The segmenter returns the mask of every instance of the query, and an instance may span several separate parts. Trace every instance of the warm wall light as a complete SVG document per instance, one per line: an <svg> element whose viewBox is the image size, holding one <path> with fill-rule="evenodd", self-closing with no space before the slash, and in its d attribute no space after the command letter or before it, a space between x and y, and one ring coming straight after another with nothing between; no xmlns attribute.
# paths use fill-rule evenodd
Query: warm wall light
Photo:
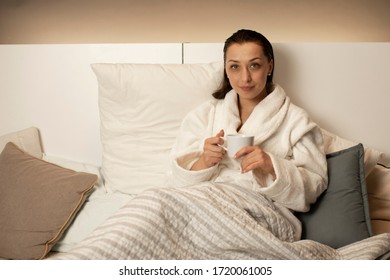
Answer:
<svg viewBox="0 0 390 280"><path fill-rule="evenodd" d="M388 12L390 8L390 0L352 0L310 1L310 5L304 0L259 1L249 0L238 1L214 0L183 1L179 0L161 1L119 0L115 1L77 0L58 1L44 0L1 0L0 5L0 44L23 43L126 43L143 42L147 43L160 42L221 42L234 31L241 28L249 28L258 30L274 41L284 42L289 41L390 41L390 17Z"/></svg>

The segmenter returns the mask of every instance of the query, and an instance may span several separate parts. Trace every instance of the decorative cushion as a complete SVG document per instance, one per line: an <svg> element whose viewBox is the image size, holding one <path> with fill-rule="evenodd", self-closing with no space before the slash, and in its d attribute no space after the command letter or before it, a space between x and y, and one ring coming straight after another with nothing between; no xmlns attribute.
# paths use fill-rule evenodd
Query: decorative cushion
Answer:
<svg viewBox="0 0 390 280"><path fill-rule="evenodd" d="M102 173L106 188L130 194L136 194L146 189L166 185L166 174L170 168L169 163L170 150L173 145L183 118L188 112L201 103L212 98L211 94L220 85L223 74L223 62L202 64L167 64L163 65L153 64L92 64L92 68L97 77L99 88L99 104L101 123L101 137L103 153L102 164Z"/></svg>
<svg viewBox="0 0 390 280"><path fill-rule="evenodd" d="M10 141L0 155L0 258L11 259L43 259L61 236L78 211L95 184L97 175L78 172L60 167L27 154Z"/></svg>
<svg viewBox="0 0 390 280"><path fill-rule="evenodd" d="M4 135L0 137L0 153L8 142L12 142L25 151L34 156L38 158L42 158L42 151L40 137L38 129L34 127L30 127L25 129L9 133Z"/></svg>
<svg viewBox="0 0 390 280"><path fill-rule="evenodd" d="M338 248L354 242L371 236L372 234L368 203L367 193L364 169L364 149L362 143L350 148L333 153L327 155L329 184L327 189L312 206L309 212L296 214L302 223L302 239L311 239L328 245L334 248Z"/></svg>
<svg viewBox="0 0 390 280"><path fill-rule="evenodd" d="M352 141L341 137L321 128L324 140L324 145L325 153L328 154L332 153L349 148L358 144L358 143ZM366 178L376 165L377 163L382 161L384 154L381 152L369 147L364 146L364 165L365 175Z"/></svg>
<svg viewBox="0 0 390 280"><path fill-rule="evenodd" d="M374 169L366 179L367 183L368 198L370 207L370 212L373 234L378 234L386 232L390 232L390 167L386 167L381 165L376 165Z"/></svg>

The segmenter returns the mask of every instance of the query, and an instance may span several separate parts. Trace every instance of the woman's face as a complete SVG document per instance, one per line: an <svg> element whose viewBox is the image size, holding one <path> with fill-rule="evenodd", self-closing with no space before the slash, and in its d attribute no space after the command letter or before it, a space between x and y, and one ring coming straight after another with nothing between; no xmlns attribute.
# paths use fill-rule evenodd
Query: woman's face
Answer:
<svg viewBox="0 0 390 280"><path fill-rule="evenodd" d="M266 90L266 83L268 74L272 72L273 66L273 61L269 61L267 57L264 54L263 47L253 42L248 42L241 44L235 43L228 47L226 54L226 73L232 87L239 96L240 102L244 101L244 100L258 103L267 95Z"/></svg>

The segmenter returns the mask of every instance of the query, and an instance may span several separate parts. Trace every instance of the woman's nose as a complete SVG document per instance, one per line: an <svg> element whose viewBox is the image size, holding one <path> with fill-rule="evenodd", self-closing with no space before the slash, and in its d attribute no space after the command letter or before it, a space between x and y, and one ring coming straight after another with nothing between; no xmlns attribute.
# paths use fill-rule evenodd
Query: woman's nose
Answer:
<svg viewBox="0 0 390 280"><path fill-rule="evenodd" d="M242 72L242 80L246 82L252 81L251 80L251 74L249 70L250 69L244 68L244 70Z"/></svg>

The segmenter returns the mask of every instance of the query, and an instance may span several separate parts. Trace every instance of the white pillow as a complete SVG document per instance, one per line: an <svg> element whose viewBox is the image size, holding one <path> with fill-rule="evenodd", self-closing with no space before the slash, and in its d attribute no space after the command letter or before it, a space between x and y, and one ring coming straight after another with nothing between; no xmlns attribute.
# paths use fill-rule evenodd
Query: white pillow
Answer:
<svg viewBox="0 0 390 280"><path fill-rule="evenodd" d="M102 172L106 188L130 194L137 194L148 188L159 187L167 184L166 173L169 167L169 153L176 137L183 118L189 111L212 97L213 91L221 84L223 73L223 62L197 64L92 64L92 68L97 78L99 86L99 106L101 122L101 137L103 154L102 163Z"/></svg>
<svg viewBox="0 0 390 280"><path fill-rule="evenodd" d="M28 128L17 131L11 132L0 137L0 153L8 142L12 142L17 145L17 146L31 155L38 158L42 158L42 152L40 136L38 128L33 127Z"/></svg>

